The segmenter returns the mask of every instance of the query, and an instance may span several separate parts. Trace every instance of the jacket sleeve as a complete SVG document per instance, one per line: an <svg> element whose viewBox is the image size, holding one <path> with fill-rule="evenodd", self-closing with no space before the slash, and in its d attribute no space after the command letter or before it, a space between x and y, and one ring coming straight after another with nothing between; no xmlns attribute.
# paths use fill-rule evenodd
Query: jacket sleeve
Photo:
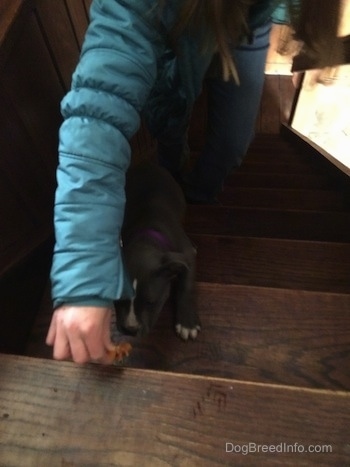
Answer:
<svg viewBox="0 0 350 467"><path fill-rule="evenodd" d="M157 30L153 2L149 0L94 0L90 11L91 19L78 65L73 76L72 88L62 101L61 109L64 119L59 136L59 163L57 171L58 186L56 191L54 217L56 241L51 273L52 293L55 308L62 303L109 306L113 300L132 294L131 289L123 267L119 242L125 202L125 175L130 162L130 151L129 140L139 127L139 115L154 83L157 71L157 61L163 41Z"/></svg>
<svg viewBox="0 0 350 467"><path fill-rule="evenodd" d="M272 14L272 22L276 24L291 24L291 18L289 9L293 9L294 13L299 12L301 0L293 0L285 1L287 0L282 0L274 6L274 10Z"/></svg>

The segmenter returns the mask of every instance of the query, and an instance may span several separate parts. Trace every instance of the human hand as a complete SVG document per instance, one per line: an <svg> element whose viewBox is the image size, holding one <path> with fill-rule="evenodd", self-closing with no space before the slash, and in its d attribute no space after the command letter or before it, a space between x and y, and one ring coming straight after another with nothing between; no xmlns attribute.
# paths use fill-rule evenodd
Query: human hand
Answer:
<svg viewBox="0 0 350 467"><path fill-rule="evenodd" d="M115 348L110 338L111 311L108 307L79 306L65 305L55 310L51 322L46 339L46 343L53 347L53 358L59 360L64 360L72 358L76 363L82 364L93 360L106 364L112 363L113 358L107 353Z"/></svg>

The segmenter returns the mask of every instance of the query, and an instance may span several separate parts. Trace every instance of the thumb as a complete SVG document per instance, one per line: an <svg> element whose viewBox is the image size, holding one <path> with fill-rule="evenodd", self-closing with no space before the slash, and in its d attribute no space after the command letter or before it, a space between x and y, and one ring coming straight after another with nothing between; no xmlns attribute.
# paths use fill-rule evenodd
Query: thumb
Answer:
<svg viewBox="0 0 350 467"><path fill-rule="evenodd" d="M107 351L111 351L114 349L114 345L111 339L111 325L112 311L109 309L107 313L106 312L104 318L103 323L102 336L104 347L105 347Z"/></svg>
<svg viewBox="0 0 350 467"><path fill-rule="evenodd" d="M54 312L52 316L51 322L49 328L46 339L46 344L50 346L51 346L54 344L56 336L56 330L57 326L56 313Z"/></svg>

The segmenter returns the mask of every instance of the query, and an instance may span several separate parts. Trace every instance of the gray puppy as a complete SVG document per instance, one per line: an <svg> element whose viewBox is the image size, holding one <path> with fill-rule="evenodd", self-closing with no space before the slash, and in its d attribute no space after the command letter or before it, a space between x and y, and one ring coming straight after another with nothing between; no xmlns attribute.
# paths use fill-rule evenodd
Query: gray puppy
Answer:
<svg viewBox="0 0 350 467"><path fill-rule="evenodd" d="M127 272L133 284L135 295L134 300L120 300L116 303L117 325L120 332L136 335L144 335L152 329L165 303L173 290L175 301L175 328L178 335L185 340L189 338L195 339L200 329L200 323L195 306L195 262L196 250L184 231L182 224L186 208L186 204L182 191L171 175L163 168L148 162L144 162L128 171L126 179L126 205L122 236L124 261Z"/></svg>

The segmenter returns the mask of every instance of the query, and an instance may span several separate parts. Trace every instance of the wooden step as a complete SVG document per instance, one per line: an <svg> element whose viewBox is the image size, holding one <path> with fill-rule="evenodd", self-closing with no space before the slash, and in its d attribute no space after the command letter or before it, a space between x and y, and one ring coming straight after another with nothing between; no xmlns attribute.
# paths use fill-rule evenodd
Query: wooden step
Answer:
<svg viewBox="0 0 350 467"><path fill-rule="evenodd" d="M222 204L240 207L247 207L295 210L315 210L324 211L328 210L337 211L349 210L349 203L347 197L343 193L329 190L289 189L284 189L252 188L226 186L223 192L217 197Z"/></svg>
<svg viewBox="0 0 350 467"><path fill-rule="evenodd" d="M270 164L266 161L258 159L254 159L246 158L238 171L244 172L265 173L269 173L296 174L301 174L310 173L310 169L309 165L302 162L284 162L283 160L277 161L272 161ZM322 171L314 170L314 172L324 173Z"/></svg>
<svg viewBox="0 0 350 467"><path fill-rule="evenodd" d="M324 174L314 173L289 174L283 173L262 173L246 172L238 170L225 179L225 186L252 188L258 188L273 189L277 188L290 189L328 189L332 188L336 190L337 186L335 182Z"/></svg>
<svg viewBox="0 0 350 467"><path fill-rule="evenodd" d="M332 465L348 465L348 428L350 421L350 393L300 389L222 379L90 365L82 366L7 355L1 355L0 360L1 384L0 396L1 416L0 464L8 466L13 465L17 467L37 466L110 465L154 466L177 465L199 466L246 465L246 461L256 465ZM302 448L310 451L309 445L328 451L321 453L301 453ZM258 448L259 452L242 453L228 452L234 449Z"/></svg>
<svg viewBox="0 0 350 467"><path fill-rule="evenodd" d="M276 163L279 164L301 165L305 168L309 168L313 166L313 159L303 155L293 150L289 151L276 151L276 148L267 149L263 149L249 149L245 157L244 157L242 165L254 163L265 163L270 166ZM199 158L201 154L199 151L191 151L191 157L195 160Z"/></svg>
<svg viewBox="0 0 350 467"><path fill-rule="evenodd" d="M293 146L287 144L283 141L279 143L273 142L261 144L260 142L253 143L248 147L247 154L259 153L270 154L274 153L274 152L282 154L293 154L298 156L299 158L300 154Z"/></svg>
<svg viewBox="0 0 350 467"><path fill-rule="evenodd" d="M248 162L262 162L266 163L270 165L275 163L279 163L302 164L306 167L310 167L314 164L314 160L308 157L293 150L287 151L283 149L278 150L277 148L273 147L270 149L264 148L250 149L247 153L244 159L243 163Z"/></svg>
<svg viewBox="0 0 350 467"><path fill-rule="evenodd" d="M150 335L143 338L124 338L114 331L115 340L128 340L133 346L133 351L125 363L129 367L159 370L239 379L265 383L282 384L306 387L350 390L350 376L348 370L350 362L350 343L349 339L350 317L350 295L295 291L291 290L204 283L198 283L198 310L202 323L202 330L196 341L186 343L178 339L173 330L173 310L170 305L164 310L154 330Z"/></svg>
<svg viewBox="0 0 350 467"><path fill-rule="evenodd" d="M350 362L350 343L348 337L350 322L350 295L299 291L283 289L210 283L197 283L197 307L202 323L202 330L196 341L183 342L174 333L173 302L169 301L152 332L143 338L122 337L114 328L112 333L115 341L125 340L132 344L134 350L124 364L129 367L250 380L258 382L331 389L350 389L350 376L348 370ZM25 353L30 356L52 358L52 349L44 344L52 313L52 305L47 294L46 302L39 315Z"/></svg>
<svg viewBox="0 0 350 467"><path fill-rule="evenodd" d="M224 206L196 206L188 205L185 227L188 233L257 237L310 240L332 242L350 242L350 212L289 211L266 209L244 208Z"/></svg>
<svg viewBox="0 0 350 467"><path fill-rule="evenodd" d="M261 139L257 139L250 144L247 151L247 154L258 153L262 153L269 154L277 153L282 155L285 154L293 154L299 157L304 157L302 153L292 145L281 139L279 140L270 140L264 141Z"/></svg>
<svg viewBox="0 0 350 467"><path fill-rule="evenodd" d="M273 143L271 144L262 145L256 144L251 144L247 151L247 158L255 155L259 155L263 156L277 160L279 158L287 158L291 160L298 160L306 162L309 160L307 155L302 154L297 150L291 146L285 145L284 143L278 144Z"/></svg>
<svg viewBox="0 0 350 467"><path fill-rule="evenodd" d="M278 287L291 289L310 290L343 293L350 293L350 282L349 278L350 266L350 244L342 243L314 242L297 240L234 237L207 235L193 235L191 237L198 250L197 261L197 277L199 281L208 282L263 286L268 287Z"/></svg>

